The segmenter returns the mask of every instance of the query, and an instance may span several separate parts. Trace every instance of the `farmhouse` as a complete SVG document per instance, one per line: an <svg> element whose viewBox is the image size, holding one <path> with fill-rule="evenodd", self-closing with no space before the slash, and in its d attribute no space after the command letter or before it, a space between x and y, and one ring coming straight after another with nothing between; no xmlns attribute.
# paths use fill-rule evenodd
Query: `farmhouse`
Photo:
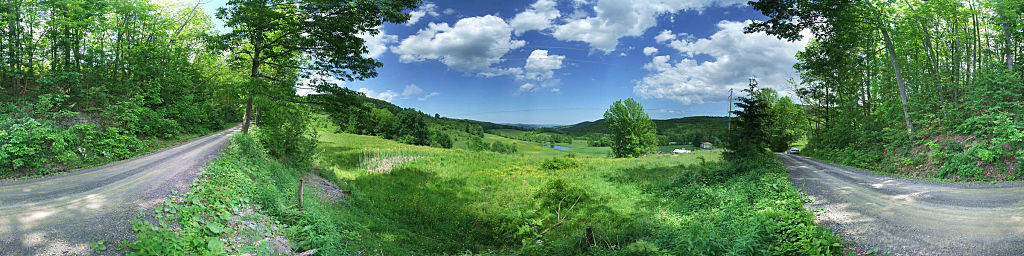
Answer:
<svg viewBox="0 0 1024 256"><path fill-rule="evenodd" d="M712 143L708 142L705 142L701 144L701 148L704 149L712 149Z"/></svg>

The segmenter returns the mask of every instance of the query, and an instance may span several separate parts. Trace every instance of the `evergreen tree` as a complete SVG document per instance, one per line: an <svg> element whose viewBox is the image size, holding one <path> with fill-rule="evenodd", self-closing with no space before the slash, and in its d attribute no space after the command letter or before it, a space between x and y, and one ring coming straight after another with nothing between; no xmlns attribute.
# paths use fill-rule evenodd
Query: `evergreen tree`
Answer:
<svg viewBox="0 0 1024 256"><path fill-rule="evenodd" d="M748 96L738 98L739 102L735 105L740 108L731 112L736 116L738 121L735 129L733 129L727 149L730 151L725 155L732 160L740 160L758 156L765 153L765 149L768 145L766 129L770 126L770 110L768 102L762 95L763 91L757 88L757 84L756 80L752 79L748 88L743 90Z"/></svg>

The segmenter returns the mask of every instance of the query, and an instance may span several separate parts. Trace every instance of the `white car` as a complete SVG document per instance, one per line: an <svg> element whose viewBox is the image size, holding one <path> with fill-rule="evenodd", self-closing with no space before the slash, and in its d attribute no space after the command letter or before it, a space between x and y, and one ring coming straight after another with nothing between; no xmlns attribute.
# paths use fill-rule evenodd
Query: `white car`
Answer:
<svg viewBox="0 0 1024 256"><path fill-rule="evenodd" d="M799 154L799 149L795 147L788 149L786 153L789 154Z"/></svg>

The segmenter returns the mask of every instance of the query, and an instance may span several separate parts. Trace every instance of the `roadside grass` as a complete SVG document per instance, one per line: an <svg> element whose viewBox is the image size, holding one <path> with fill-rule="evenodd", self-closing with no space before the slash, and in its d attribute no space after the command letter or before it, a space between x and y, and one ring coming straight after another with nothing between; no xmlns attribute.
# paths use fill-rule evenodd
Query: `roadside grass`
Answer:
<svg viewBox="0 0 1024 256"><path fill-rule="evenodd" d="M781 163L769 156L739 164L722 161L720 151L703 151L675 156L657 156L634 159L612 159L562 151L496 136L486 138L520 145L520 154L509 155L490 152L474 152L405 145L374 137L323 132L319 135L322 153L314 162L324 168L318 173L352 194L343 203L326 204L324 215L344 227L350 239L344 242L346 251L363 254L422 254L621 255L697 255L748 254L803 255L838 254L841 250L838 239L813 223L813 216L803 208L802 197L787 180ZM421 158L396 165L390 173L371 172L359 166L360 158L368 150L415 154ZM594 231L588 247L587 226Z"/></svg>
<svg viewBox="0 0 1024 256"><path fill-rule="evenodd" d="M123 243L116 249L125 251L129 255L211 255L240 254L269 255L293 255L293 250L301 252L312 249L323 255L338 255L345 254L341 243L347 239L336 224L323 215L325 203L315 192L315 188L307 185L302 211L298 209L298 187L300 177L309 173L308 169L293 168L271 159L253 135L234 134L228 146L215 158L205 165L202 172L187 193L173 195L151 213L141 215L131 222L137 241ZM289 247L274 242L284 236L294 242Z"/></svg>

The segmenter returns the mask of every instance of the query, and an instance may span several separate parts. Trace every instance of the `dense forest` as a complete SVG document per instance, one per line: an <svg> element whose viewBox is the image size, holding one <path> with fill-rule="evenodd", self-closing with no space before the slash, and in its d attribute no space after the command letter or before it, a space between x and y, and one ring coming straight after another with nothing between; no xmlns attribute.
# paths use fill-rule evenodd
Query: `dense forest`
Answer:
<svg viewBox="0 0 1024 256"><path fill-rule="evenodd" d="M411 108L403 108L388 102L370 98L362 93L343 88L330 95L311 95L306 98L319 100L326 103L317 105L316 110L326 114L336 127L336 132L376 136L411 145L424 145L442 148L453 148L455 141L467 141L469 145L468 149L476 151L485 150L504 152L514 152L514 148L508 150L506 145L499 143L495 145L484 145L483 139L485 130L494 129L514 129L518 127L471 120L448 118L436 114L432 116Z"/></svg>
<svg viewBox="0 0 1024 256"><path fill-rule="evenodd" d="M795 66L800 78L796 91L807 108L811 130L807 153L822 158L866 168L913 176L946 178L962 180L1003 179L1021 179L1024 175L1020 168L1024 161L1024 69L1020 63L1024 62L1024 0L952 1L786 1L766 0L752 3L753 7L769 17L768 21L756 21L747 28L748 32L764 32L789 40L813 35L811 42L797 57L799 61Z"/></svg>
<svg viewBox="0 0 1024 256"><path fill-rule="evenodd" d="M0 176L41 174L127 158L157 147L165 140L218 130L239 121L237 85L243 82L240 75L230 69L222 53L203 46L212 26L210 19L194 6L171 8L137 0L79 1L25 1L0 1L0 98Z"/></svg>
<svg viewBox="0 0 1024 256"><path fill-rule="evenodd" d="M682 144L699 146L702 142L710 142L717 145L725 142L726 134L729 124L729 119L725 117L696 116L692 117L676 118L660 120L653 120L658 134L658 143L662 145L677 145ZM549 130L563 132L572 136L580 136L589 138L593 141L598 141L610 132L606 126L604 118L595 121L585 122L568 126L556 127Z"/></svg>
<svg viewBox="0 0 1024 256"><path fill-rule="evenodd" d="M410 16L405 11L418 5L416 1L338 3L320 2L291 5L262 1L231 1L216 13L228 29L224 34L212 29L211 17L196 5L161 5L139 0L114 0L72 1L5 1L0 4L0 50L3 61L0 70L0 176L31 176L95 165L131 157L169 145L175 141L219 130L242 120L242 133L249 133L251 123L262 124L256 135L272 155L298 162L308 160L315 145L309 125L316 110L326 110L343 95L345 88L322 79L332 75L344 81L375 77L379 61L361 56L367 51L357 33L375 34L383 22L402 23ZM327 93L324 97L305 99L296 95L296 87Z"/></svg>

